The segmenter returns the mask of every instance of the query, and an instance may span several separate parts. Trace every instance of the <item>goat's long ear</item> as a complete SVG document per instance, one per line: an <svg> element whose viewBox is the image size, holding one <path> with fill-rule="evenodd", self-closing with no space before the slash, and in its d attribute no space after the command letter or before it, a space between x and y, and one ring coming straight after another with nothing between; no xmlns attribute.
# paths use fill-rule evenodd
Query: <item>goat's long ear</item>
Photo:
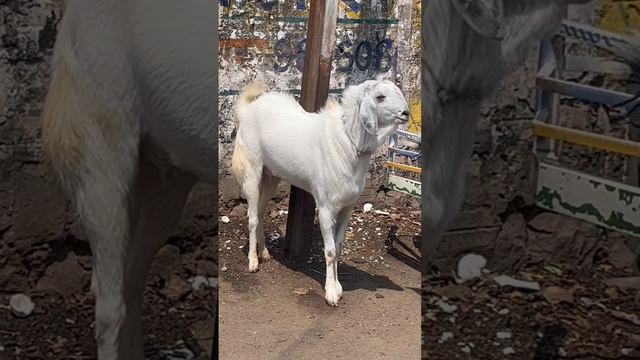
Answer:
<svg viewBox="0 0 640 360"><path fill-rule="evenodd" d="M505 30L503 26L503 17L502 0L452 0L452 4L459 14L472 29L482 36L493 39L502 39L505 35Z"/></svg>
<svg viewBox="0 0 640 360"><path fill-rule="evenodd" d="M367 89L365 89L362 95L358 110L358 115L359 119L365 128L368 133L372 135L376 135L378 131L378 124L376 110L376 105L371 92Z"/></svg>

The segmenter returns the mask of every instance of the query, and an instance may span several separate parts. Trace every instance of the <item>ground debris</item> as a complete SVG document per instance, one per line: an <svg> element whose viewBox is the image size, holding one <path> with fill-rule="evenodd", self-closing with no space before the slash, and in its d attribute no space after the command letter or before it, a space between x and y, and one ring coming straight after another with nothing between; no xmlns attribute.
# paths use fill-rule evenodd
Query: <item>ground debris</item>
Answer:
<svg viewBox="0 0 640 360"><path fill-rule="evenodd" d="M540 286L537 282L517 280L509 276L504 275L500 275L493 278L496 283L500 286L506 286L511 287L522 290L531 290L536 291L540 290Z"/></svg>
<svg viewBox="0 0 640 360"><path fill-rule="evenodd" d="M543 297L551 304L557 304L563 302L570 303L574 302L573 294L569 291L557 286L550 286L545 288L542 292Z"/></svg>
<svg viewBox="0 0 640 360"><path fill-rule="evenodd" d="M32 314L35 308L35 304L30 297L24 294L15 294L10 297L9 302L9 306L15 316L20 317L26 317Z"/></svg>
<svg viewBox="0 0 640 360"><path fill-rule="evenodd" d="M463 281L470 280L482 276L482 271L485 267L487 263L486 259L483 256L475 254L468 254L461 258L458 264L458 277Z"/></svg>

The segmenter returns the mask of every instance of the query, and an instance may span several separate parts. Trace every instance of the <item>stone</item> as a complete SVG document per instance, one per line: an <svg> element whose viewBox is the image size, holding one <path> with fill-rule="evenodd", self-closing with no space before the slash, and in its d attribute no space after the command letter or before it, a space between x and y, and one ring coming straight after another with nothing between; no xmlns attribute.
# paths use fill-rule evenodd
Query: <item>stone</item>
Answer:
<svg viewBox="0 0 640 360"><path fill-rule="evenodd" d="M88 273L81 265L75 253L69 253L63 261L51 264L45 271L44 275L37 282L36 288L42 290L49 290L57 292L65 298L69 298L75 294L82 293L84 278Z"/></svg>
<svg viewBox="0 0 640 360"><path fill-rule="evenodd" d="M234 177L230 175L225 175L227 176L220 177L220 181L219 184L221 201L235 200L242 197L242 193L238 183Z"/></svg>
<svg viewBox="0 0 640 360"><path fill-rule="evenodd" d="M558 304L564 302L569 303L573 303L574 299L572 293L560 287L556 286L550 286L545 288L542 292L543 297L551 304Z"/></svg>
<svg viewBox="0 0 640 360"><path fill-rule="evenodd" d="M16 294L11 296L9 300L9 305L14 315L21 317L27 317L33 313L35 306L35 304L28 295L22 294Z"/></svg>
<svg viewBox="0 0 640 360"><path fill-rule="evenodd" d="M493 248L496 238L498 234L499 228L490 228L488 229L479 229L456 231L446 233L443 239L442 243L444 247L448 247L446 255L452 258L471 252L475 252L486 251Z"/></svg>
<svg viewBox="0 0 640 360"><path fill-rule="evenodd" d="M174 271L178 271L180 269L181 265L180 249L176 245L167 244L160 249L154 261L151 266L150 274L157 275L166 282Z"/></svg>
<svg viewBox="0 0 640 360"><path fill-rule="evenodd" d="M192 289L192 285L190 284L179 276L175 274L170 274L169 281L165 283L165 287L161 291L164 295L171 299L175 299L177 300L181 299L189 293Z"/></svg>
<svg viewBox="0 0 640 360"><path fill-rule="evenodd" d="M237 204L232 210L229 214L229 217L234 218L240 218L245 217L247 213L247 209L245 204Z"/></svg>
<svg viewBox="0 0 640 360"><path fill-rule="evenodd" d="M617 287L621 289L627 289L640 290L640 276L634 276L632 277L621 277L604 280L604 283L609 286L613 286Z"/></svg>
<svg viewBox="0 0 640 360"><path fill-rule="evenodd" d="M293 292L298 295L307 295L309 293L309 289L307 288L295 288Z"/></svg>
<svg viewBox="0 0 640 360"><path fill-rule="evenodd" d="M610 245L607 250L607 262L617 269L624 270L631 268L633 264L634 259L634 255L630 248L627 245L624 239L625 235L617 234L610 234Z"/></svg>

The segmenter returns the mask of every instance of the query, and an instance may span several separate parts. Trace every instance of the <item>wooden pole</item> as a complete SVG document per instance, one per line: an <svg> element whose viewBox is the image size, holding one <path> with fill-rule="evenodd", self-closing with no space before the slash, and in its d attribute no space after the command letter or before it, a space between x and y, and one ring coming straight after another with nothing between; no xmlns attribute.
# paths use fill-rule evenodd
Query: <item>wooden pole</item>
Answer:
<svg viewBox="0 0 640 360"><path fill-rule="evenodd" d="M307 111L314 112L318 110L325 104L329 91L329 83L331 71L331 62L334 49L338 2L337 0L311 0L310 11L306 41L300 105ZM315 212L315 202L312 196L298 188L291 186L286 233L285 253L290 259L303 260L309 257L311 246L311 241Z"/></svg>

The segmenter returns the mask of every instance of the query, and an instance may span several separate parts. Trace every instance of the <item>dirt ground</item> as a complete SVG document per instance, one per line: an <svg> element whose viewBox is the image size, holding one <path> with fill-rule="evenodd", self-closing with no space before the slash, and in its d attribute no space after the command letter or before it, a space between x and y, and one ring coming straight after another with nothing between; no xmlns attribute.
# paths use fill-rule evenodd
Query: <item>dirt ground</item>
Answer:
<svg viewBox="0 0 640 360"><path fill-rule="evenodd" d="M361 200L373 203L374 210L364 213L361 204L354 210L338 270L344 294L337 308L326 305L323 290L325 266L322 251L322 240L318 228L310 238L313 242L311 259L297 262L284 259L284 234L288 201L285 195L272 201L267 211L265 231L268 235L266 243L272 257L269 262L261 264L258 273L249 273L247 256L248 240L246 206L240 199L232 199L220 204L220 215L229 217L229 223L220 223L220 262L221 266L220 297L220 360L267 359L418 359L420 352L420 292L419 253L415 243L420 233L420 212L416 201L411 202L408 196L380 190ZM375 213L377 209L389 214Z"/></svg>
<svg viewBox="0 0 640 360"><path fill-rule="evenodd" d="M95 359L94 322L94 299L90 292L90 259L88 247L85 242L74 239L61 239L56 243L46 244L23 255L23 268L18 270L9 266L0 266L0 272L15 271L6 277L0 296L0 360L25 359ZM217 276L217 265L215 261L216 237L205 233L201 238L173 238L161 249L148 278L144 306L145 348L147 359L175 360L180 359L210 359L216 292L209 286L201 286L196 290L189 281L198 275L208 279ZM27 281L31 290L22 292L36 304L33 312L27 317L18 316L9 305L9 296L15 293L10 290L14 281ZM215 279L210 285L217 285Z"/></svg>
<svg viewBox="0 0 640 360"><path fill-rule="evenodd" d="M503 274L486 274L481 278L458 284L453 278L439 277L426 281L426 297L423 303L423 326L426 336L426 345L422 358L435 359L532 359L536 360L569 359L597 360L602 359L640 359L640 277L632 274L630 270L619 270L607 262L606 255L601 253L600 258L594 266L587 270L561 264L541 263L527 267L511 275L515 279L537 282L541 289L531 291L499 286L492 276Z"/></svg>

